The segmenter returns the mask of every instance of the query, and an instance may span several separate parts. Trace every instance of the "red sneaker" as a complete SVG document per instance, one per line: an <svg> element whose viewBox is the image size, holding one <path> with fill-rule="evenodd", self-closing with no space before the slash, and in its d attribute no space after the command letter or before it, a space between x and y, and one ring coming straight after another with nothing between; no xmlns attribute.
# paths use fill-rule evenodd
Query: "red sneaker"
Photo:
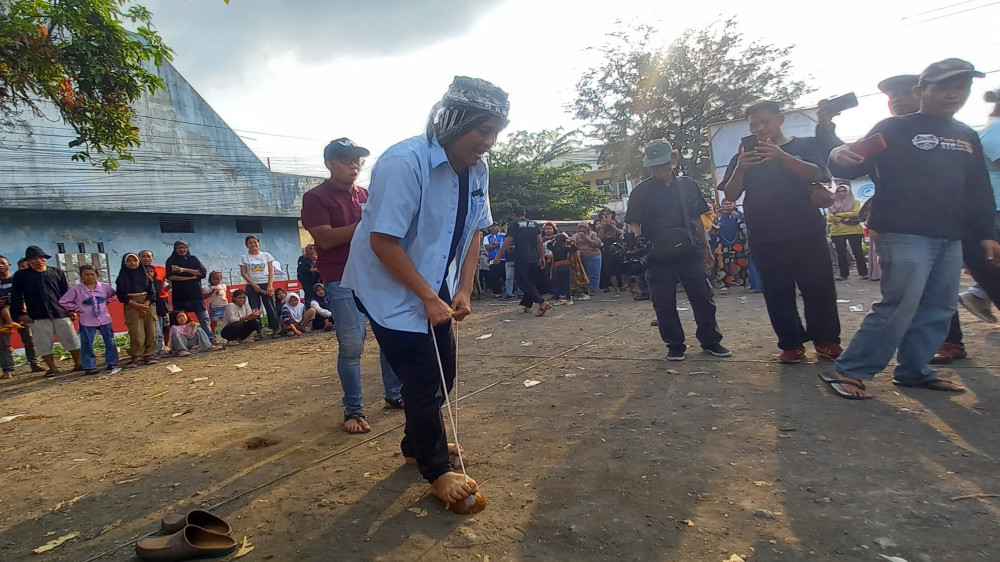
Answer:
<svg viewBox="0 0 1000 562"><path fill-rule="evenodd" d="M947 364L954 360L965 358L967 355L963 343L958 343L944 342L930 362L932 364Z"/></svg>
<svg viewBox="0 0 1000 562"><path fill-rule="evenodd" d="M843 350L841 346L835 343L815 343L814 348L817 356L824 357L833 360L835 360L842 354Z"/></svg>
<svg viewBox="0 0 1000 562"><path fill-rule="evenodd" d="M783 350L781 354L777 357L780 363L789 364L798 363L805 355L805 349L802 345L797 348L789 350Z"/></svg>

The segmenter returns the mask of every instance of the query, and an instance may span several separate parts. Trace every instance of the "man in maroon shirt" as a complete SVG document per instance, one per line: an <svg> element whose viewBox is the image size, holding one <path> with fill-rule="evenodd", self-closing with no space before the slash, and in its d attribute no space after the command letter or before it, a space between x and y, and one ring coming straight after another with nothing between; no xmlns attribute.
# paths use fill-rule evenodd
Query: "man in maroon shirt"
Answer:
<svg viewBox="0 0 1000 562"><path fill-rule="evenodd" d="M361 219L362 209L368 198L368 191L354 184L370 151L356 145L350 139L341 138L331 142L324 150L324 162L330 173L330 178L303 195L301 218L303 226L314 238L318 256L317 266L328 296L339 346L337 367L343 390L344 426L348 433L366 433L372 430L364 415L361 386L360 358L363 352L367 333L364 316L357 308L352 290L340 286L355 229ZM403 404L400 391L401 385L382 353L380 358L386 405L391 409L401 409Z"/></svg>

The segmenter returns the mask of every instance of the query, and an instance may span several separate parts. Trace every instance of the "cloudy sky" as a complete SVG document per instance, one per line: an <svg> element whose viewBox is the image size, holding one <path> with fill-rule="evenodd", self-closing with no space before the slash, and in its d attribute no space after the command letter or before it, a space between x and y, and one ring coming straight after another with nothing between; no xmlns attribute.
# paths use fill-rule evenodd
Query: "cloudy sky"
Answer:
<svg viewBox="0 0 1000 562"><path fill-rule="evenodd" d="M175 53L174 65L262 158L270 158L275 171L321 174L321 150L327 141L344 135L373 150L373 159L390 144L422 132L431 106L440 98L455 75L471 75L489 80L510 92L512 125L507 130L580 127L564 109L574 98L574 85L585 70L600 63L591 47L599 47L618 20L654 23L667 45L687 28L699 28L735 15L745 36L782 46L794 45L792 60L798 75L809 80L818 91L801 101L803 106L853 90L860 96L877 93L876 82L889 75L919 72L929 63L947 57L962 57L986 72L1000 70L999 2L991 0L839 0L829 3L774 0L766 6L742 0L684 3L634 0L369 0L360 3L335 0L219 0L139 0L154 12L154 23ZM859 137L888 112L881 94L861 98L862 105L837 119L843 138ZM988 111L981 92L1000 87L1000 71L976 82L972 97L958 117L974 127L984 124Z"/></svg>

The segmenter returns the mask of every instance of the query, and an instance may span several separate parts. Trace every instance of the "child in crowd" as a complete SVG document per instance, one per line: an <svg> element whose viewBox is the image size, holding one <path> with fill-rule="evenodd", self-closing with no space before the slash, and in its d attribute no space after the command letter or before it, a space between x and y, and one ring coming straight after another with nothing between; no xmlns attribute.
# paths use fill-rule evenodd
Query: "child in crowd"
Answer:
<svg viewBox="0 0 1000 562"><path fill-rule="evenodd" d="M264 310L253 311L249 305L246 293L242 290L235 290L232 296L232 302L227 305L223 319L220 335L231 344L237 344L249 341L255 332L259 334L261 330L261 323L260 319Z"/></svg>
<svg viewBox="0 0 1000 562"><path fill-rule="evenodd" d="M313 298L310 303L310 309L315 311L316 315L312 322L313 331L321 329L328 332L333 330L332 313L329 299L325 292L325 286L321 283L316 283L312 289Z"/></svg>
<svg viewBox="0 0 1000 562"><path fill-rule="evenodd" d="M96 334L100 332L105 348L105 373L112 375L122 371L118 366L119 356L115 342L112 321L107 305L117 300L115 289L109 284L100 282L96 267L88 263L79 267L81 283L72 287L58 301L59 306L78 315L79 333L81 340L81 364L85 375L98 375L101 371L96 366L96 358L93 345Z"/></svg>
<svg viewBox="0 0 1000 562"><path fill-rule="evenodd" d="M305 307L297 293L291 293L287 295L286 301L281 310L281 318L288 334L294 336L301 336L305 330L304 326L306 326L316 318L316 311L310 308L306 311Z"/></svg>
<svg viewBox="0 0 1000 562"><path fill-rule="evenodd" d="M218 271L212 271L209 275L209 290L204 292L204 296L209 300L209 313L211 330L214 334L218 323L223 320L228 303L228 287L222 281L222 274Z"/></svg>
<svg viewBox="0 0 1000 562"><path fill-rule="evenodd" d="M287 327L284 322L281 312L284 305L287 299L288 292L282 288L275 288L274 295L275 307L278 312L277 318L278 326L269 326L273 333L273 337L279 337L285 334Z"/></svg>
<svg viewBox="0 0 1000 562"><path fill-rule="evenodd" d="M171 311L170 316L171 327L170 332L170 347L178 357L190 356L189 346L197 345L201 351L215 351L222 350L221 346L213 345L203 330L200 330L197 323L189 322L187 314L183 311Z"/></svg>
<svg viewBox="0 0 1000 562"><path fill-rule="evenodd" d="M570 284L572 273L572 256L579 251L566 234L560 233L555 238L551 245L552 261L551 278L554 282L552 298L558 304L573 304L570 289Z"/></svg>
<svg viewBox="0 0 1000 562"><path fill-rule="evenodd" d="M122 258L122 265L116 281L117 299L122 305L130 341L129 353L131 360L124 367L131 368L138 367L140 361L147 365L159 362L155 359L157 334L156 327L156 300L157 296L152 279L142 265L136 253L126 253Z"/></svg>

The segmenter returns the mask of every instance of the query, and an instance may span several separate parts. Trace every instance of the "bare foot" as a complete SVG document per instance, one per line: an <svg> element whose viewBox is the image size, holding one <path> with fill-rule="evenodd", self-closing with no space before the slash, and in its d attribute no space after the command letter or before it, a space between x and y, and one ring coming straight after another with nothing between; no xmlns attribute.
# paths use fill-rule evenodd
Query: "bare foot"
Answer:
<svg viewBox="0 0 1000 562"><path fill-rule="evenodd" d="M453 443L448 443L448 450L451 456L458 455L459 451L459 447ZM410 465L416 465L417 461L415 457L404 457L405 464ZM463 459L465 458L465 452L464 448L460 448Z"/></svg>
<svg viewBox="0 0 1000 562"><path fill-rule="evenodd" d="M848 377L836 371L837 378L848 383L840 385L845 392L850 395L864 398L867 397L871 397L871 394L866 391L863 383L861 380Z"/></svg>
<svg viewBox="0 0 1000 562"><path fill-rule="evenodd" d="M475 481L459 473L453 472L448 472L437 478L431 485L431 493L447 504L454 503L474 494L478 491L478 486Z"/></svg>
<svg viewBox="0 0 1000 562"><path fill-rule="evenodd" d="M524 307L523 313L532 313L533 311L531 307Z"/></svg>
<svg viewBox="0 0 1000 562"><path fill-rule="evenodd" d="M344 422L344 427L347 432L354 434L371 432L371 428L363 415L358 414L348 417Z"/></svg>

